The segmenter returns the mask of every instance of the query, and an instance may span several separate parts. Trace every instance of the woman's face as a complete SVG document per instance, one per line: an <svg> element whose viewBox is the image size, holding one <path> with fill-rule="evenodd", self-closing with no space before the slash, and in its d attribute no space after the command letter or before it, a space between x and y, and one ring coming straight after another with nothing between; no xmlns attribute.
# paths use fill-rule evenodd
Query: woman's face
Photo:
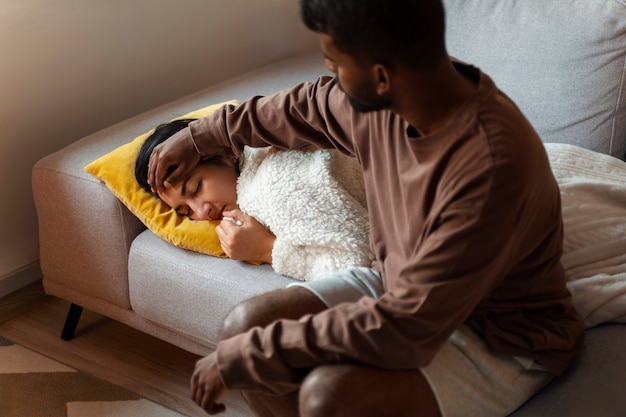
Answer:
<svg viewBox="0 0 626 417"><path fill-rule="evenodd" d="M173 186L169 186L159 193L159 197L169 206L175 209L178 214L187 216L193 220L220 220L224 211L238 208L236 187L237 183L237 174L235 163L226 161L222 162L208 161L199 163L184 180Z"/></svg>

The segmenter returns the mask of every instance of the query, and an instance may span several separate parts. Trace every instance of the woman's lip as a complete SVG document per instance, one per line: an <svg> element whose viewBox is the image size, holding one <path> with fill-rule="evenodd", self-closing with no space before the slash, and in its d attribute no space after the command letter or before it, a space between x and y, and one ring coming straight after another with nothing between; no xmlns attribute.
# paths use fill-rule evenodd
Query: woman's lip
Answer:
<svg viewBox="0 0 626 417"><path fill-rule="evenodd" d="M223 206L220 210L216 211L210 210L209 214L209 218L212 220L220 220L224 217L222 215L224 210ZM218 213L215 215L213 215L213 213Z"/></svg>
<svg viewBox="0 0 626 417"><path fill-rule="evenodd" d="M209 219L214 220L222 220L222 212L224 211L223 207L221 210L213 210L213 208L210 208L209 211Z"/></svg>

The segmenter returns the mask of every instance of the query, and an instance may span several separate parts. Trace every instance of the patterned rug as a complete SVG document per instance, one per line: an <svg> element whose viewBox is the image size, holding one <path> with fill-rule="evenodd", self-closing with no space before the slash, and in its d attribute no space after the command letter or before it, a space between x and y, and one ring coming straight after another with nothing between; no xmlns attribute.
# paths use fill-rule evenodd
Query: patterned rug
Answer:
<svg viewBox="0 0 626 417"><path fill-rule="evenodd" d="M5 417L111 417L115 416L134 417L186 417L181 414L145 399L127 390L64 365L0 337L0 416Z"/></svg>

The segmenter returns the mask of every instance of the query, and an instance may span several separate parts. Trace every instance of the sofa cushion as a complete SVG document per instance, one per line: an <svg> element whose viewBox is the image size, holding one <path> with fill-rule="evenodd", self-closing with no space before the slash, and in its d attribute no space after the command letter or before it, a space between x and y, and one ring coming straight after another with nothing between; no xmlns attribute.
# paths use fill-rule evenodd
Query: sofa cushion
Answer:
<svg viewBox="0 0 626 417"><path fill-rule="evenodd" d="M623 353L626 348L626 326L621 324L606 324L587 330L581 354L574 361L567 371L555 379L545 388L509 417L589 417L593 416L612 417L622 417L626 408L626 397L623 393L623 389L626 385L626 357Z"/></svg>
<svg viewBox="0 0 626 417"><path fill-rule="evenodd" d="M139 235L132 244L129 256L129 291L132 309L139 315L164 327L172 329L212 349L216 346L218 334L224 319L231 309L242 301L256 295L286 286L294 280L278 274L268 264L254 265L229 259L218 258L180 249L169 244L156 236L147 229Z"/></svg>
<svg viewBox="0 0 626 417"><path fill-rule="evenodd" d="M444 0L447 14L447 38L448 52L458 58L476 65L492 77L499 87L514 100L538 131L544 142L569 143L624 159L626 147L626 3L622 0L565 0L555 1L535 0L513 1L485 0Z"/></svg>
<svg viewBox="0 0 626 417"><path fill-rule="evenodd" d="M134 173L136 158L143 143L153 131L152 130L141 135L129 142L100 157L86 166L85 171L104 182L108 189L140 220L152 231L175 246L214 256L225 256L215 230L218 221L194 221L184 216L179 215L155 195L147 192L136 181ZM234 101L210 105L186 114L180 118L200 118L212 114L215 110L228 104L236 105L240 102Z"/></svg>

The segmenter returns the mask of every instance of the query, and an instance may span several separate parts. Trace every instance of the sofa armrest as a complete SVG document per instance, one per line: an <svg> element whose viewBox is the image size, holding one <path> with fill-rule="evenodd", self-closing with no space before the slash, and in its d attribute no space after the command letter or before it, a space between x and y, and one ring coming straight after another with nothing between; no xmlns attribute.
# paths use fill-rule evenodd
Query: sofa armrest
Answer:
<svg viewBox="0 0 626 417"><path fill-rule="evenodd" d="M44 287L48 293L75 302L72 292L89 295L124 308L130 308L128 289L128 255L132 241L145 227L101 182L84 172L85 165L132 138L111 130L104 130L83 139L42 159L35 164L32 171L32 184L39 225L40 257Z"/></svg>

